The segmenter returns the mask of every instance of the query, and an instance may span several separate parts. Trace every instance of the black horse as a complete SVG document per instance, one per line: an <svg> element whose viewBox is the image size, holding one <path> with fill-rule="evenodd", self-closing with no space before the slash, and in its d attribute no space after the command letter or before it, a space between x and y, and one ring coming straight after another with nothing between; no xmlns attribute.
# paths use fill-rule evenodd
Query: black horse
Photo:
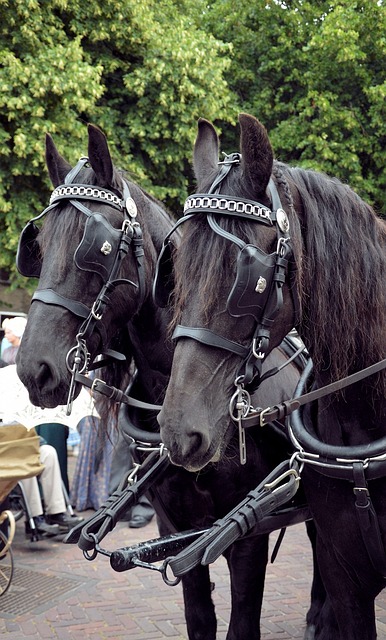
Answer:
<svg viewBox="0 0 386 640"><path fill-rule="evenodd" d="M386 379L384 369L386 334L386 224L347 185L325 175L276 162L266 130L253 116L240 114L241 154L228 155L218 169L219 140L211 123L201 119L193 156L199 191L186 201L183 239L175 258L175 318L177 342L169 385L159 419L161 434L173 462L195 472L223 456L234 426L226 419L236 377L248 389L261 375L261 360L277 345L292 326L296 326L314 362L314 389L322 396L305 406L303 415L294 414L291 437L299 451L298 459L303 462L302 481L318 533L318 562L339 629L320 620L315 638L326 640L375 640L376 634L374 599L385 585L386 503L383 496L386 488ZM221 348L220 337L247 347L245 358ZM281 410L267 410L259 416L263 424L274 416L289 414L292 407L281 405ZM325 396L321 388L335 380L340 382ZM345 377L376 364L371 370L345 381ZM199 332L206 327L205 343Z"/></svg>
<svg viewBox="0 0 386 640"><path fill-rule="evenodd" d="M27 225L20 239L17 263L22 273L39 277L39 285L34 295L17 361L18 374L29 391L31 401L36 405L50 407L65 403L80 391L79 378L98 354L118 350L127 357L123 364L116 356L112 370L107 369L104 380L121 387L130 379L129 365L133 357L137 373L132 390L138 400L151 403L162 403L170 371L173 351L168 335L168 325L171 319L170 308L160 309L154 304L151 292L157 257L161 249L163 239L173 226L173 222L157 201L113 167L106 139L99 129L90 125L88 155L73 168L60 156L50 135L46 142L46 161L54 189L50 205L43 213L44 224L39 232L33 221ZM237 436L229 441L225 457L198 474L188 472L180 467L170 466L155 488L157 504L165 507L158 512L160 534L209 526L236 505L287 453L282 441L258 429L247 435L248 456L246 465L240 465ZM231 577L232 611L227 639L260 639L259 622L268 549L268 535L246 537L226 551ZM216 635L216 618L212 601L208 567L198 566L182 578L188 638L213 640ZM299 378L299 371L293 363L263 386L256 399L262 406L291 396ZM158 428L155 411L135 410L138 427L149 433ZM287 356L277 348L267 362L267 367L278 367L286 362ZM191 362L192 378L187 377L185 393L191 395L195 364ZM204 375L209 384L216 376L216 371L207 370ZM313 609L309 617L309 627L313 625Z"/></svg>

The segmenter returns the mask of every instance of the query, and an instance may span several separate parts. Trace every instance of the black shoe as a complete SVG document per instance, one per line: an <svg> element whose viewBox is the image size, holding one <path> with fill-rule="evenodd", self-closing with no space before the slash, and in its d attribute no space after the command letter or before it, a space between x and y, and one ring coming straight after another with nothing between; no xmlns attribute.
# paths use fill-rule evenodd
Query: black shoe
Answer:
<svg viewBox="0 0 386 640"><path fill-rule="evenodd" d="M58 524L52 523L54 524L48 523L43 515L32 518L35 524L35 529L38 534L45 535L48 537L58 535L60 532L60 528ZM28 521L25 524L25 530L27 535L34 534Z"/></svg>
<svg viewBox="0 0 386 640"><path fill-rule="evenodd" d="M128 524L129 528L141 528L145 526L151 522L153 516L149 518L139 515L135 515L130 519Z"/></svg>
<svg viewBox="0 0 386 640"><path fill-rule="evenodd" d="M72 528L81 523L85 519L82 517L73 515L73 516L62 513L56 514L48 514L46 517L47 522L50 524L57 525L59 528L61 533L65 532L69 532Z"/></svg>

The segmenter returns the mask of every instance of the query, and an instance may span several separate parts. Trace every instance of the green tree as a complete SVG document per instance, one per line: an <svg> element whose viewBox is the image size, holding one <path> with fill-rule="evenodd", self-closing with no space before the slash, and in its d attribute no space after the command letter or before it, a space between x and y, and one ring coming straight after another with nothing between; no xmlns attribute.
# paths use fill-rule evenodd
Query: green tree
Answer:
<svg viewBox="0 0 386 640"><path fill-rule="evenodd" d="M385 177L385 164L386 14L383 0L316 0L258 0L254 3L240 0L233 11L231 0L212 0L206 24L210 32L223 41L233 43L233 58L231 66L225 77L237 96L240 110L253 113L264 123L269 131L277 157L284 161L327 172L348 183L380 211L386 212L384 203ZM229 146L236 144L236 139L227 134Z"/></svg>
<svg viewBox="0 0 386 640"><path fill-rule="evenodd" d="M91 0L85 4L82 0L0 0L2 20L0 27L0 223L1 242L0 266L10 271L17 280L14 263L18 236L26 221L46 207L50 190L44 159L44 139L46 131L51 133L62 153L72 162L85 153L86 135L85 123L90 121L100 126L108 137L116 163L131 172L135 180L163 200L178 213L189 186L191 153L197 118L201 116L227 119L232 97L223 77L229 62L228 56L230 47L203 31L189 19L188 3L180 6L171 0Z"/></svg>
<svg viewBox="0 0 386 640"><path fill-rule="evenodd" d="M231 152L237 146L236 112L251 112L267 125L278 159L332 173L353 186L364 198L382 210L385 184L385 13L384 0L239 0L236 4L230 0L103 0L0 0L1 20L0 33L0 268L10 271L17 283L14 261L18 236L24 223L47 205L50 188L44 161L44 132L52 133L61 151L72 162L85 153L85 123L90 121L102 127L108 137L115 161L177 214L192 183L191 154L198 116L207 117L223 130L223 148Z"/></svg>

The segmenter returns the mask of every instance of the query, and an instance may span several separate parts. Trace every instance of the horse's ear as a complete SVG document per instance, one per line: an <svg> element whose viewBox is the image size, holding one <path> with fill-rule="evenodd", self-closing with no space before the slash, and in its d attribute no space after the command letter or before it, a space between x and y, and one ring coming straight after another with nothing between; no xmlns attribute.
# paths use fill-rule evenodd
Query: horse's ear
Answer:
<svg viewBox="0 0 386 640"><path fill-rule="evenodd" d="M198 121L198 132L194 147L194 154L193 158L194 164L194 169L197 182L199 185L203 182L208 182L214 174L218 173L219 147L219 140L216 132L212 124L201 117Z"/></svg>
<svg viewBox="0 0 386 640"><path fill-rule="evenodd" d="M240 148L242 156L241 166L245 177L247 179L256 195L264 194L272 172L273 162L273 150L265 127L254 117L250 115L242 113L239 117L241 132Z"/></svg>
<svg viewBox="0 0 386 640"><path fill-rule="evenodd" d="M66 175L71 171L72 167L59 153L50 134L46 134L46 163L51 181L54 187L63 184Z"/></svg>
<svg viewBox="0 0 386 640"><path fill-rule="evenodd" d="M106 138L103 132L97 127L89 123L88 128L89 141L88 148L88 155L91 166L97 176L98 184L106 187L112 184L114 171L111 157Z"/></svg>

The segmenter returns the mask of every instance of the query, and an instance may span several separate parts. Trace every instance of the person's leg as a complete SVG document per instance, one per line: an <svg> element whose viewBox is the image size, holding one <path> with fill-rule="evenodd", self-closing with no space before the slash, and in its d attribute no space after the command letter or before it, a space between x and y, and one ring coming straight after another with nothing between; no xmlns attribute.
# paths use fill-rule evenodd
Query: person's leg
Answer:
<svg viewBox="0 0 386 640"><path fill-rule="evenodd" d="M32 517L43 516L43 509L38 482L36 477L32 477L25 479L19 481L22 485L30 513Z"/></svg>
<svg viewBox="0 0 386 640"><path fill-rule="evenodd" d="M57 453L62 480L68 493L69 491L68 466L67 439L69 431L68 427L64 425L52 423L48 423L40 425L35 428L37 433L46 441L46 443L54 447Z"/></svg>
<svg viewBox="0 0 386 640"><path fill-rule="evenodd" d="M121 432L119 429L117 439L114 445L112 455L110 470L110 476L108 490L110 495L117 489L122 479L124 473L128 473L132 464L132 458L129 445L123 437Z"/></svg>
<svg viewBox="0 0 386 640"><path fill-rule="evenodd" d="M141 496L138 503L134 505L131 511L131 516L128 525L131 528L140 528L150 523L155 514L154 509L149 501L145 496Z"/></svg>
<svg viewBox="0 0 386 640"><path fill-rule="evenodd" d="M47 515L62 513L66 512L66 506L62 488L62 480L59 463L55 447L45 444L40 446L40 456L44 469L39 477L42 490L45 507L45 511Z"/></svg>
<svg viewBox="0 0 386 640"><path fill-rule="evenodd" d="M109 491L110 495L117 489L125 473L128 475L130 470L134 465L129 445L119 429L118 438L114 446L112 457L110 472ZM129 519L129 528L141 528L151 521L155 513L153 508L146 496L142 495L137 503L123 519Z"/></svg>
<svg viewBox="0 0 386 640"><path fill-rule="evenodd" d="M33 518L37 532L41 534L46 534L52 536L60 533L60 529L58 525L53 523L51 524L47 522L43 513L43 508L38 481L36 476L24 479L19 481L22 486L24 496L29 512L29 516ZM26 531L27 535L31 535L31 525L26 516Z"/></svg>
<svg viewBox="0 0 386 640"><path fill-rule="evenodd" d="M83 521L83 517L67 515L66 510L66 504L62 488L62 480L58 458L55 448L50 445L45 444L40 446L40 455L41 461L45 468L39 477L42 489L46 515L46 519L49 524L57 524L62 531L68 531L77 524Z"/></svg>

